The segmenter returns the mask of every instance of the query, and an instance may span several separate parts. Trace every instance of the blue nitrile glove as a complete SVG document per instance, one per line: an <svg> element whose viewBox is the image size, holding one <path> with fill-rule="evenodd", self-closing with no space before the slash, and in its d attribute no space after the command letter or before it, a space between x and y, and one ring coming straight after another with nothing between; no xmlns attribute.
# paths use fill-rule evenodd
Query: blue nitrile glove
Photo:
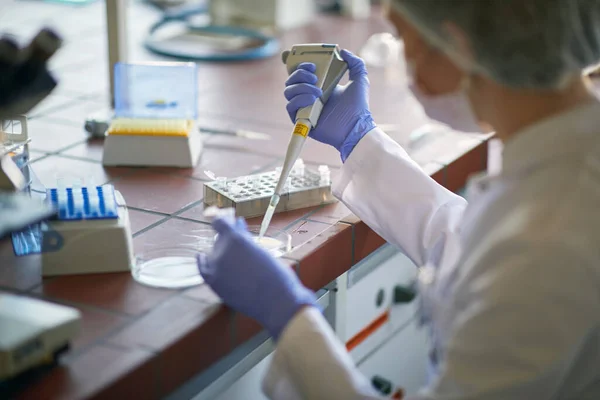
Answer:
<svg viewBox="0 0 600 400"><path fill-rule="evenodd" d="M302 285L292 268L278 261L262 248L258 246L248 232L245 221L240 218L234 224L222 218L218 218L213 221L213 227L219 234L211 254L198 254L198 267L207 284L219 295L228 306L256 320L276 339L297 312L305 306L316 306L316 297L314 293Z"/></svg>
<svg viewBox="0 0 600 400"><path fill-rule="evenodd" d="M344 163L360 139L376 126L369 109L369 82L364 61L346 50L342 50L341 55L348 65L350 82L346 85L338 85L326 103L315 128L311 131L310 136L321 142L335 147L340 153ZM315 84L318 80L314 73L316 69L315 65L310 63L302 63L288 78L284 95L288 101L287 110L290 117L294 123L297 111L304 107L312 105L322 92Z"/></svg>

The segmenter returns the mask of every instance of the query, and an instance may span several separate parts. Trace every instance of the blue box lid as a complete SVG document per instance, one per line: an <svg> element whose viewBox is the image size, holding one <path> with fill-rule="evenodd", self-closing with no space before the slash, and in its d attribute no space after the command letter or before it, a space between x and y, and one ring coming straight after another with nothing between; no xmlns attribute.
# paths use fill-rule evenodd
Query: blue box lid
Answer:
<svg viewBox="0 0 600 400"><path fill-rule="evenodd" d="M104 185L104 186L84 187L77 190L74 188L65 188L67 189L56 188L47 190L47 202L54 207L57 212L56 219L63 221L98 220L105 219L118 219L118 206L113 185Z"/></svg>
<svg viewBox="0 0 600 400"><path fill-rule="evenodd" d="M122 118L167 119L197 119L197 96L198 89L197 78L197 67L195 63L143 63L139 64L117 63L114 70L115 106L115 116Z"/></svg>

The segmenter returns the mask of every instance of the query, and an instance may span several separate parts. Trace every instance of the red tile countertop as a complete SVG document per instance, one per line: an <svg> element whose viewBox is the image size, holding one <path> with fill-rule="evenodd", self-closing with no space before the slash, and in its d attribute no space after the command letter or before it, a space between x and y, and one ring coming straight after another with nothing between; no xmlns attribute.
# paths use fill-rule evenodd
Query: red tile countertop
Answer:
<svg viewBox="0 0 600 400"><path fill-rule="evenodd" d="M64 87L29 116L35 159L32 166L44 185L53 185L57 177L93 177L96 183L112 183L122 192L129 206L136 252L154 244L182 243L187 234L207 226L202 214L203 171L207 169L226 176L235 176L274 168L284 153L291 125L287 118L282 91L286 73L278 58L250 63L200 65L200 123L208 127L233 127L265 132L274 137L267 147L264 142L222 137L208 137L200 165L193 169L176 170L161 168L104 168L101 164L102 142L86 140L81 126L87 112L103 106L101 90L106 82L105 69L93 67L90 60L104 59L105 46L102 25L89 27L77 23L69 27L66 53L56 65ZM154 289L137 284L127 273L40 278L40 256L15 258L10 241L0 242L0 290L30 295L76 307L82 311L83 331L58 367L31 380L16 396L21 399L62 398L74 399L159 398L170 393L259 332L260 328L253 321L226 308L208 287L202 286L180 291ZM272 225L292 233L294 249L284 258L310 289L318 290L384 244L383 240L347 210L342 203L278 214ZM458 136L448 143L435 140L417 151L414 157L435 180L453 190L461 189L470 174L485 169L487 149L485 138L477 136ZM335 17L321 17L311 26L286 33L281 40L286 47L299 42L335 42L356 52L371 34L391 29L378 15L367 20L355 22ZM371 73L373 113L380 124L399 124L408 132L424 122L408 107L406 90L385 71L372 68ZM306 162L340 167L341 163L335 150L310 142L302 155ZM56 5L42 4L43 21L64 18L64 12L56 12ZM92 5L81 9L69 8L65 13L89 15L100 6ZM135 59L152 59L136 41L132 46ZM93 32L79 40L79 32ZM35 24L22 12L19 17ZM148 19L145 7L141 15Z"/></svg>

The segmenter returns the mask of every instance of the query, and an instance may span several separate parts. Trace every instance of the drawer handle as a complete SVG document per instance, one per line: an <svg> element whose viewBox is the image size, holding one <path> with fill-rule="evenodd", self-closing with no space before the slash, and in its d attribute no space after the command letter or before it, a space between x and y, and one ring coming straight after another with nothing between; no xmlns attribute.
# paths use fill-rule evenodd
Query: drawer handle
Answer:
<svg viewBox="0 0 600 400"><path fill-rule="evenodd" d="M371 382L374 388L379 392L384 395L389 396L392 392L393 386L392 382L380 376L375 376L373 377Z"/></svg>
<svg viewBox="0 0 600 400"><path fill-rule="evenodd" d="M380 289L377 294L376 297L376 306L377 308L381 307L385 299L385 291L384 289Z"/></svg>
<svg viewBox="0 0 600 400"><path fill-rule="evenodd" d="M412 302L416 296L416 291L411 287L397 285L394 289L394 293L393 298L394 304L404 304Z"/></svg>

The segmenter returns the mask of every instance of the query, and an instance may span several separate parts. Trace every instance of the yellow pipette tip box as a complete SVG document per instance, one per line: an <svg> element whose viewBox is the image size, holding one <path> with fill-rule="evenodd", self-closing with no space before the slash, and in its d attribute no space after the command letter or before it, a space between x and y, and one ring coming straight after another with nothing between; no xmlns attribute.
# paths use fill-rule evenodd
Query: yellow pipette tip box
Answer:
<svg viewBox="0 0 600 400"><path fill-rule="evenodd" d="M148 119L126 118L117 118L112 121L107 133L109 135L145 136L159 136L168 137L172 136L187 137L193 128L194 124L192 120L178 119Z"/></svg>

